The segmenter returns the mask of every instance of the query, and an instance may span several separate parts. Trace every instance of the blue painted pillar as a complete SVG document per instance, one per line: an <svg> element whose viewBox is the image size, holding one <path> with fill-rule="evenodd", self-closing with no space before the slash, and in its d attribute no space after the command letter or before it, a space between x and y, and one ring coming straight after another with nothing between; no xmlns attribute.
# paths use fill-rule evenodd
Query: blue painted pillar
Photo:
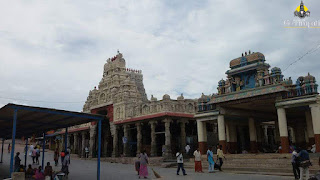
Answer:
<svg viewBox="0 0 320 180"><path fill-rule="evenodd" d="M2 146L1 155L1 159L0 163L4 162L3 161L3 155L4 143L5 139L3 137L2 142Z"/></svg>
<svg viewBox="0 0 320 180"><path fill-rule="evenodd" d="M28 147L28 138L26 138L25 143L26 143L25 146L25 159L24 168L26 172L27 167L26 169L27 165L27 161Z"/></svg>
<svg viewBox="0 0 320 180"><path fill-rule="evenodd" d="M101 122L102 124L101 120L102 122L101 118L98 122L98 151L97 166L97 180L100 180L100 165L101 149Z"/></svg>
<svg viewBox="0 0 320 180"><path fill-rule="evenodd" d="M65 137L64 141L65 145L65 154L67 151L67 147L68 149L67 145L68 141L67 143L68 137L67 139L68 135L68 126L65 130Z"/></svg>
<svg viewBox="0 0 320 180"><path fill-rule="evenodd" d="M43 134L43 140L42 151L43 149L42 156L42 169L44 172L44 165L45 151L45 144L46 136L44 132Z"/></svg>
<svg viewBox="0 0 320 180"><path fill-rule="evenodd" d="M14 109L13 127L12 134L12 147L11 152L10 167L10 178L11 176L11 175L14 170L13 168L14 164L14 159L15 143L16 129L17 113L18 110L16 109Z"/></svg>

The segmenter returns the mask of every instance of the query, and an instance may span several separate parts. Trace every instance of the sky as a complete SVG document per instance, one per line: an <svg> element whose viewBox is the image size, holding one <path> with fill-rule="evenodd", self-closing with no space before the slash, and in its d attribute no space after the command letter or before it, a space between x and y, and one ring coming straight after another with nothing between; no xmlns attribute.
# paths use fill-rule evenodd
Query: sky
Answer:
<svg viewBox="0 0 320 180"><path fill-rule="evenodd" d="M301 2L297 0L268 1L236 0L197 1L191 0L141 0L137 1L129 0L121 1L101 0L89 1L85 0L69 1L62 0L48 1L36 0L22 1L0 1L0 107L8 103L15 103L76 111L81 111L90 90L97 86L102 77L103 66L108 58L115 55L118 49L124 56L128 68L142 70L146 92L149 99L152 94L160 100L164 94L169 94L174 99L183 92L185 98L199 98L201 93L208 94L216 93L218 81L226 78L225 72L229 69L229 62L249 50L263 53L271 67L280 67L283 71L285 78L292 77L294 81L300 76L306 76L308 72L320 80L320 50L308 54L299 61L290 66L289 65L307 52L320 46L320 28L285 28L284 21L289 20L298 20L292 13ZM310 17L305 18L305 21L319 21L320 26L320 0L304 0L310 12Z"/></svg>

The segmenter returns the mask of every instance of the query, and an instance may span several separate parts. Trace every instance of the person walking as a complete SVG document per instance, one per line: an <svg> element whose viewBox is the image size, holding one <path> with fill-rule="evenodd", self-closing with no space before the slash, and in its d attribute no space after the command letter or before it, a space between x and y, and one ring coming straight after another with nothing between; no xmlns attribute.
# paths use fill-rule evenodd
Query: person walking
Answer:
<svg viewBox="0 0 320 180"><path fill-rule="evenodd" d="M65 157L65 152L63 151L61 151L60 155L61 159L61 163L62 165Z"/></svg>
<svg viewBox="0 0 320 180"><path fill-rule="evenodd" d="M195 168L195 172L201 172L203 173L201 161L201 151L200 153L199 148L198 148L194 151L193 155L194 155Z"/></svg>
<svg viewBox="0 0 320 180"><path fill-rule="evenodd" d="M62 167L61 171L64 172L68 177L69 172L68 167L70 163L70 155L68 151L67 151L65 156L64 157L62 165Z"/></svg>
<svg viewBox="0 0 320 180"><path fill-rule="evenodd" d="M298 162L298 154L296 150L294 149L292 153L292 157L291 161L293 169L293 171L295 179L299 179L300 177L300 172L298 164L297 160Z"/></svg>
<svg viewBox="0 0 320 180"><path fill-rule="evenodd" d="M185 147L185 152L187 157L189 157L189 153L191 148L190 147L188 143Z"/></svg>
<svg viewBox="0 0 320 180"><path fill-rule="evenodd" d="M40 149L40 148L37 147L36 150L36 163L39 165Z"/></svg>
<svg viewBox="0 0 320 180"><path fill-rule="evenodd" d="M177 170L177 175L179 175L180 169L182 169L183 175L187 175L183 166L183 156L181 152L179 151L178 150L176 154L178 167Z"/></svg>
<svg viewBox="0 0 320 180"><path fill-rule="evenodd" d="M226 159L223 152L222 147L222 145L218 145L217 150L217 162L219 159L219 163L220 169L221 170L223 163L223 158Z"/></svg>
<svg viewBox="0 0 320 180"><path fill-rule="evenodd" d="M54 157L55 165L56 167L58 164L59 155L59 151L57 147L54 153Z"/></svg>
<svg viewBox="0 0 320 180"><path fill-rule="evenodd" d="M11 144L9 142L8 147L8 154L10 154L11 150Z"/></svg>
<svg viewBox="0 0 320 180"><path fill-rule="evenodd" d="M148 162L148 157L146 151L147 150L142 150L144 151L140 151L143 152L139 155L140 161L139 177L139 178L142 177L147 178L148 174L148 170L147 166Z"/></svg>
<svg viewBox="0 0 320 180"><path fill-rule="evenodd" d="M32 156L32 153L34 149L34 147L32 143L29 147L29 156L33 157Z"/></svg>
<svg viewBox="0 0 320 180"><path fill-rule="evenodd" d="M215 165L213 158L213 153L208 147L207 154L207 160L209 164L208 171L209 173L213 173L214 171L214 163Z"/></svg>
<svg viewBox="0 0 320 180"><path fill-rule="evenodd" d="M89 156L89 149L86 145L85 150L85 158L88 158Z"/></svg>
<svg viewBox="0 0 320 180"><path fill-rule="evenodd" d="M304 173L306 177L305 179L308 180L309 178L309 166L311 166L310 158L309 157L309 153L305 150L301 150L299 147L298 151L299 155L298 153L298 158L300 173L300 180L303 180Z"/></svg>
<svg viewBox="0 0 320 180"><path fill-rule="evenodd" d="M14 170L15 172L19 172L21 159L20 160L19 154L20 156L20 152L17 152L15 158Z"/></svg>
<svg viewBox="0 0 320 180"><path fill-rule="evenodd" d="M35 164L35 160L37 152L36 147L35 147L32 152L32 155L31 155L33 162L33 164Z"/></svg>

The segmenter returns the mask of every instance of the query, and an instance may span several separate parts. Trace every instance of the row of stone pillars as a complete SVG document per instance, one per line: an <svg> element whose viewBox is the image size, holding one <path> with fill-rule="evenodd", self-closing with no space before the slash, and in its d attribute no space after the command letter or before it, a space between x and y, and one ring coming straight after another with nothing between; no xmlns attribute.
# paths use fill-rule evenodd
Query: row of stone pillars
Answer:
<svg viewBox="0 0 320 180"><path fill-rule="evenodd" d="M235 151L237 148L237 129L235 124L230 123L226 123L224 115L218 115L217 118L218 129L218 133L219 145L222 145L222 149L224 153L227 153L227 144L228 142L230 152L231 151ZM207 132L206 121L197 121L198 136L198 140L199 148L201 152L206 152L207 148ZM258 149L257 142L257 133L256 124L254 118L250 117L248 119L249 132L250 144L250 148L251 152L255 153Z"/></svg>
<svg viewBox="0 0 320 180"><path fill-rule="evenodd" d="M85 155L85 147L87 147L86 141L86 137L87 133L86 131L82 131L81 134L82 139L81 140L81 148L77 148L79 147L79 133L73 133L68 134L67 141L67 148L69 148L71 147L70 140L71 136L73 136L73 148L71 153L78 154L79 154L80 157L84 157ZM66 136L62 135L61 141L61 145L58 147L60 148L59 151L63 151L61 150L65 149L64 137ZM92 157L92 152L90 156Z"/></svg>
<svg viewBox="0 0 320 180"><path fill-rule="evenodd" d="M305 111L307 129L307 133L309 140L309 144L316 143L316 152L320 152L320 104L313 104L309 105L310 111ZM219 144L222 145L222 149L226 154L226 130L228 137L228 141L230 148L234 148L237 144L236 129L234 125L230 124L226 126L225 122L224 115L217 115L218 132ZM274 135L280 137L280 139L282 150L281 148L282 153L289 153L288 123L287 125L286 109L282 107L277 108L278 121L275 120L276 132L279 132L279 135ZM197 121L199 149L203 152L205 152L207 147L207 142L206 121ZM257 131L255 121L253 117L249 117L248 121L250 142L250 148L253 153L257 152L258 145L257 144ZM303 127L297 127L297 130L301 129ZM265 131L266 138L267 140L267 134ZM299 137L300 138L304 138L303 136Z"/></svg>
<svg viewBox="0 0 320 180"><path fill-rule="evenodd" d="M172 156L171 147L171 138L170 125L173 119L169 118L165 118L165 119L161 121L164 122L165 128L165 150L166 148L164 155L166 157L170 157ZM151 134L151 150L150 155L152 156L156 156L157 154L156 130L156 124L157 126L158 122L157 120L152 120L148 122L150 126L151 131L150 136ZM137 152L135 153L139 154L142 149L142 125L139 121L139 123L135 123L135 124L137 131ZM118 125L115 125L115 131L113 139L113 151L112 156L115 157L119 155L117 153L119 148L118 145L118 134L119 128L122 126ZM185 124L189 121L185 120L177 120L180 124L181 135L181 147L185 148L186 144L186 139ZM129 124L125 124L123 125L122 125L124 133L124 137L128 137L129 133ZM124 156L128 156L129 154L129 147L127 143L124 143L123 147L124 149Z"/></svg>
<svg viewBox="0 0 320 180"><path fill-rule="evenodd" d="M311 144L315 143L316 147L316 152L320 152L320 105L318 104L311 104L313 105L309 105L310 109L310 111L306 111L305 113L307 129L307 134L309 139L309 143ZM289 147L288 130L287 123L286 112L285 108L281 107L278 107L277 110L279 127L280 137L281 144L283 153L288 153L289 151Z"/></svg>

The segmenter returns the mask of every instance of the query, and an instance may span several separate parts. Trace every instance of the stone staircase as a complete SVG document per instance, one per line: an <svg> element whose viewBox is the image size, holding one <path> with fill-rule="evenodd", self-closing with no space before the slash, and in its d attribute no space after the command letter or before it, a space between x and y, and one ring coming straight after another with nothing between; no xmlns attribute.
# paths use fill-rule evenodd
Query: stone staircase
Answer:
<svg viewBox="0 0 320 180"><path fill-rule="evenodd" d="M224 162L223 167L222 166L223 171L238 173L253 174L279 175L288 176L293 176L292 170L291 159L291 154L227 154L226 157L227 158ZM310 168L310 174L314 174L320 170L318 163L319 158L320 154L310 154L311 161L313 165ZM194 169L194 160L190 158L190 161L184 163L185 169ZM204 172L206 172L208 168L208 163L206 159L206 156L202 156L202 164Z"/></svg>

